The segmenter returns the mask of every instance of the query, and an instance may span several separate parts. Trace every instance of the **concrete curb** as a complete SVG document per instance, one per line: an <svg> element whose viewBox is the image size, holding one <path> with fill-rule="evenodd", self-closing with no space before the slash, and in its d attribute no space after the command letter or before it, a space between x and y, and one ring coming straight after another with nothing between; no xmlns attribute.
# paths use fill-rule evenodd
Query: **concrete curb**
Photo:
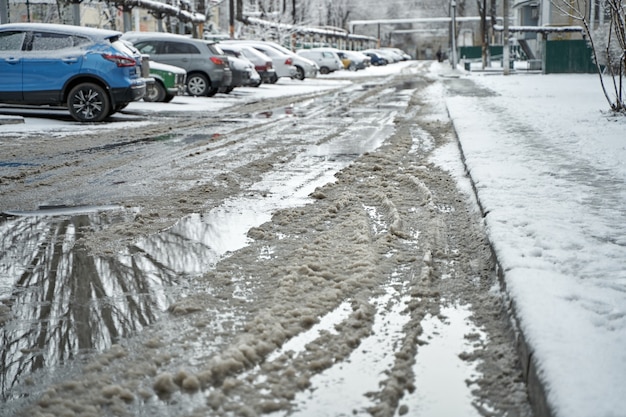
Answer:
<svg viewBox="0 0 626 417"><path fill-rule="evenodd" d="M22 124L24 123L24 119L22 116L18 116L0 115L0 125L11 124Z"/></svg>
<svg viewBox="0 0 626 417"><path fill-rule="evenodd" d="M504 270L498 258L492 241L489 238L489 244L492 255L496 263L496 272L508 304L507 312L514 328L516 341L516 346L521 363L523 373L528 392L529 400L535 417L556 417L554 412L548 401L546 388L538 373L538 369L532 348L528 343L526 338L521 328L516 306L514 300L509 298L506 283ZM448 112L453 128L457 145L461 155L461 159L466 173L470 181L474 195L478 204L482 217L485 218L488 213L484 208L479 198L478 191L475 183L467 166L464 152L453 120L449 112Z"/></svg>

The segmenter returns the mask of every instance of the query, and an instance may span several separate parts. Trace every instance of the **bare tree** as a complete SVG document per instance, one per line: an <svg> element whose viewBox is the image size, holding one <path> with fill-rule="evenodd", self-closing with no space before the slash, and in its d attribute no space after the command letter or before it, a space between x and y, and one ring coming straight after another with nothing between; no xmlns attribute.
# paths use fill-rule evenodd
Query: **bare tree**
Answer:
<svg viewBox="0 0 626 417"><path fill-rule="evenodd" d="M607 22L594 29L594 22L590 21L587 12L591 10L591 6L587 0L551 0L552 4L563 14L572 18L581 23L590 44L604 94L612 110L616 112L626 113L626 103L624 95L624 77L626 73L626 25L625 21L626 5L623 0L601 0L601 4L610 16ZM605 83L604 74L611 76L614 98L609 93L609 88Z"/></svg>
<svg viewBox="0 0 626 417"><path fill-rule="evenodd" d="M347 24L349 17L351 13L352 5L350 0L345 0L341 1L329 1L326 6L327 8L327 19L326 24L330 26L342 28L347 28Z"/></svg>

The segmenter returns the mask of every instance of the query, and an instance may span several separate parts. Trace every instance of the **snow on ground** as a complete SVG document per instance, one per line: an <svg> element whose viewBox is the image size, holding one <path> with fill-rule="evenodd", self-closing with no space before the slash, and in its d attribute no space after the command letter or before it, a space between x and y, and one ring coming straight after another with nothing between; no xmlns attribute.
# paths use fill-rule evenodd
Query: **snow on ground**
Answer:
<svg viewBox="0 0 626 417"><path fill-rule="evenodd" d="M610 115L596 75L561 75L515 74L507 77L472 73L460 75L494 91L493 95L447 95L445 102L457 130L468 170L476 187L489 235L503 269L508 294L516 306L519 322L539 367L539 374L547 389L547 397L557 416L626 416L626 264L626 168L623 162L626 156L626 118ZM237 89L232 96L219 95L213 98L176 97L166 108L159 102L158 111L216 111L238 103L236 99L256 100L279 95L310 93L336 88L346 83L344 78L365 76L366 72L344 72L303 82L282 79L276 86L262 86L258 89ZM87 129L108 129L111 124L91 125L26 117L24 124L0 124L0 135L52 131L62 134L78 133ZM128 106L129 111L150 112L157 104L139 102ZM385 75L407 66L368 68L369 74ZM122 128L128 123L144 123L122 113L115 127ZM434 74L451 72L436 62L431 68ZM433 329L443 325L434 321L430 325Z"/></svg>
<svg viewBox="0 0 626 417"><path fill-rule="evenodd" d="M262 85L257 88L248 87L244 88L239 88L228 94L218 94L213 97L176 96L170 103L150 103L142 101L130 103L123 112L113 114L112 123L81 123L71 120L67 111L63 109L29 110L33 117L22 117L11 115L11 109L0 108L9 114L0 116L0 141L3 135L26 134L33 134L44 133L55 136L77 134L82 134L86 132L107 131L112 128L119 129L149 125L149 121L137 118L136 113L144 114L157 112L165 114L178 113L216 112L243 102L257 102L267 98L296 96L306 94L312 94L335 89L347 85L350 81L321 78L313 80L300 81L281 78L275 85ZM51 113L58 116L62 120L45 119L45 115Z"/></svg>
<svg viewBox="0 0 626 417"><path fill-rule="evenodd" d="M471 79L497 93L492 96L448 96L446 103L458 133L466 162L483 208L488 232L504 272L507 290L516 307L521 328L534 353L540 376L547 388L547 397L557 416L626 416L626 277L626 166L622 163L626 158L626 118L610 115L597 75L541 75L483 76L472 74Z"/></svg>

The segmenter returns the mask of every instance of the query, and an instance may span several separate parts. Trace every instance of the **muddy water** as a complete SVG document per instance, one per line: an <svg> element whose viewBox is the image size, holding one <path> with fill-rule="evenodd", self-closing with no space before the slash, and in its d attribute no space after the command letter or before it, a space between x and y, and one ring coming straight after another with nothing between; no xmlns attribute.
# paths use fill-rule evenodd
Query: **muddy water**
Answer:
<svg viewBox="0 0 626 417"><path fill-rule="evenodd" d="M58 318L68 349L47 378L29 378L28 364L5 379L13 389L2 413L22 415L44 412L55 414L182 415L305 415L315 410L327 415L412 415L419 407L411 395L430 382L418 380L420 351L427 357L426 344L437 346L437 335L428 329L429 321L445 321L446 307L470 306L458 336L475 342L457 354L475 370L470 404L501 414L530 416L506 318L497 293L493 262L478 219L468 199L456 188L456 179L430 162L430 154L454 140L444 110L438 106L436 82L413 72L392 80L351 87L328 97L291 104L245 106L229 115L227 124L189 125L189 131L161 141L135 142L131 147L99 147L88 161L43 166L49 182L39 183L37 172L17 196L20 201L32 201L48 187L57 187L60 196L81 202L82 194L64 191L69 184L54 183L54 173L74 169L96 187L119 183L118 189L103 189L122 209L48 217L10 217L3 224L16 231L8 242L20 242L19 223L31 219L37 238L13 251L14 259L0 264L20 266L4 275L11 281L28 274L47 251L55 253L25 293L66 294L60 303L35 299L30 311L54 310L57 304L74 313ZM25 344L10 351L15 359L38 355ZM36 336L48 335L46 320L31 320ZM60 274L65 291L42 291ZM90 354L77 361L75 346L82 344ZM476 327L488 334L484 339L472 337ZM76 339L91 323L96 331ZM5 286L10 294L19 293L17 285ZM9 318L4 329L18 328ZM16 398L27 391L31 397Z"/></svg>
<svg viewBox="0 0 626 417"><path fill-rule="evenodd" d="M334 179L334 174L364 153L375 150L392 132L392 121L389 117L377 126L350 129L329 141L308 146L292 161L269 173L250 188L262 191L264 196L260 201L257 194L231 198L209 211L185 216L164 231L136 240L133 245L118 248L116 256L93 256L85 246L83 235L103 230L136 216L141 209L116 206L52 206L28 211L6 210L0 224L0 231L3 237L0 259L0 300L5 300L3 335L9 347L4 353L8 364L0 374L3 398L8 399L14 383L34 373L51 372L77 355L91 355L101 351L157 321L172 301L192 291L184 279L208 272L224 256L245 246L248 242L247 231L269 220L277 210L300 206L312 202L308 194ZM186 135L178 133L154 137L141 142L174 141L189 142ZM278 117L293 114L293 106L262 113L257 117Z"/></svg>

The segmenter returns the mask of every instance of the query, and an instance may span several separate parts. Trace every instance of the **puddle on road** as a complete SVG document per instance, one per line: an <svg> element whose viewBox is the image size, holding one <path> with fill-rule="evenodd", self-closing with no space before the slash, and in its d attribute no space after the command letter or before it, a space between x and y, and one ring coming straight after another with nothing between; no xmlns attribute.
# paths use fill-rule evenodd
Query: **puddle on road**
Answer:
<svg viewBox="0 0 626 417"><path fill-rule="evenodd" d="M271 172L251 188L262 192L268 197L244 196L228 200L221 206L208 212L186 216L168 230L144 238L117 254L108 256L95 256L85 247L82 236L133 218L138 211L121 209L117 206L95 207L60 207L34 212L13 212L11 216L0 217L0 337L3 341L4 366L0 372L0 386L3 401L21 394L9 391L37 371L53 374L60 365L67 364L82 354L103 351L119 340L129 336L156 321L174 298L190 291L188 278L205 272L229 252L242 248L248 241L246 234L249 229L270 220L273 213L282 209L304 205L312 201L308 196L318 187L334 181L334 174L365 152L376 150L393 131L392 117L374 127L363 126L347 131L331 143L318 146L313 145L279 170Z"/></svg>
<svg viewBox="0 0 626 417"><path fill-rule="evenodd" d="M37 164L24 162L6 161L0 161L0 168L13 168L26 167L37 166Z"/></svg>
<svg viewBox="0 0 626 417"><path fill-rule="evenodd" d="M469 318L471 314L468 306L461 306L457 305L441 308L441 315L444 319L428 315L421 323L423 332L419 339L428 343L419 347L413 371L416 379L415 384L415 391L406 395L400 402L400 406L408 407L409 415L417 417L444 416L463 416L467 417L480 416L479 412L471 405L474 398L466 381L476 380L479 375L476 369L477 364L464 361L458 355L465 352L470 353L475 349L465 336L472 334L482 341L486 337L485 333L474 325Z"/></svg>
<svg viewBox="0 0 626 417"><path fill-rule="evenodd" d="M257 113L255 116L257 118L270 118L274 117L293 116L299 116L295 111L294 106L285 106L287 107L278 108Z"/></svg>
<svg viewBox="0 0 626 417"><path fill-rule="evenodd" d="M271 417L288 416L338 416L361 415L367 408L376 404L367 396L367 392L377 392L380 388L380 382L392 367L396 357L389 354L404 336L403 328L410 318L406 311L406 305L411 296L399 294L397 290L390 286L385 294L370 301L377 308L371 336L365 338L346 360L340 362L311 378L311 388L297 394L294 400L296 409L287 413L281 412L272 414Z"/></svg>
<svg viewBox="0 0 626 417"><path fill-rule="evenodd" d="M123 208L117 205L95 206L91 206L87 205L83 206L66 206L61 205L57 206L40 206L38 210L26 211L12 211L10 210L2 212L1 214L7 217L34 217L57 216L68 216L80 214L96 213L100 212L116 210L120 210Z"/></svg>
<svg viewBox="0 0 626 417"><path fill-rule="evenodd" d="M409 90L413 90L419 87L424 84L424 81L419 79L414 79L416 80L407 80L402 83L397 85L396 87L396 91Z"/></svg>

